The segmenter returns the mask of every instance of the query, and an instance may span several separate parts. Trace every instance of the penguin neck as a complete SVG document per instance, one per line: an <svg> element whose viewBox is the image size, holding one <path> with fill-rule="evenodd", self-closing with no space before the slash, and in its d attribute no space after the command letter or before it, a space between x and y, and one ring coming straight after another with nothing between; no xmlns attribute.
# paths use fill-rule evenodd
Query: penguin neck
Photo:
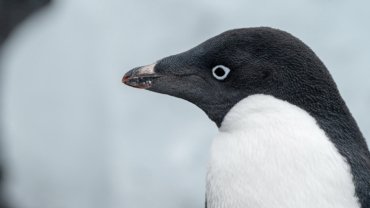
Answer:
<svg viewBox="0 0 370 208"><path fill-rule="evenodd" d="M305 207L359 208L356 197L349 166L326 135L324 131L318 127L315 119L302 109L285 101L266 95L252 95L238 102L226 115L219 130L218 136L213 140L207 176L207 208L246 207Z"/></svg>
<svg viewBox="0 0 370 208"><path fill-rule="evenodd" d="M292 98L290 94L281 96L281 99L286 100L295 105L299 106L315 118L317 123L335 146L340 154L344 157L350 166L356 191L356 195L363 207L370 208L370 170L370 155L366 141L361 132L356 122L334 84L331 87L322 89L327 92L324 94L302 98ZM310 93L306 91L302 93L306 95Z"/></svg>

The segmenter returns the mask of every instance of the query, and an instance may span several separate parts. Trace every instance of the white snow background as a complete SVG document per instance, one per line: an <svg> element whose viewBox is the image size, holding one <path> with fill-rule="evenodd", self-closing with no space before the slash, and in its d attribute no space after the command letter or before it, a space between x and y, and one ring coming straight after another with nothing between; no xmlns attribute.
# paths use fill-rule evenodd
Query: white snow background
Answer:
<svg viewBox="0 0 370 208"><path fill-rule="evenodd" d="M370 140L370 52L369 1L320 0L256 1L237 0L223 1L199 0L178 1L170 0L56 0L50 6L24 23L9 40L1 57L1 67L4 71L4 117L6 136L2 149L9 178L7 183L9 198L16 208L195 208L204 206L206 164L209 144L218 130L200 109L185 101L167 96L127 87L121 84L122 75L131 68L153 62L163 57L187 50L203 41L228 29L257 26L270 26L288 31L308 44L324 62L334 77L343 96L366 137Z"/></svg>

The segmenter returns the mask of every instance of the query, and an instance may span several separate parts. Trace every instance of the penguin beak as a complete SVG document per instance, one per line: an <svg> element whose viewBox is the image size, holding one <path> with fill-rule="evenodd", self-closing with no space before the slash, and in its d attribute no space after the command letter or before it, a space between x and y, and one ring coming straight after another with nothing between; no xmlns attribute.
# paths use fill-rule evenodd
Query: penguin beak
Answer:
<svg viewBox="0 0 370 208"><path fill-rule="evenodd" d="M160 75L156 74L154 70L155 64L151 64L151 65L144 66L135 68L129 71L123 76L122 81L123 83L132 87L143 89L148 89L148 88L152 87L152 81L160 77Z"/></svg>

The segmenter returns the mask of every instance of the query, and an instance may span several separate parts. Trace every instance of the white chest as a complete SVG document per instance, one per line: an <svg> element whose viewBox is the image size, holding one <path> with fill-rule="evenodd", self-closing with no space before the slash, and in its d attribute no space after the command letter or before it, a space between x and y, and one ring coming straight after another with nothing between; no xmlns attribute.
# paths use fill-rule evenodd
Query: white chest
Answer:
<svg viewBox="0 0 370 208"><path fill-rule="evenodd" d="M239 102L226 116L221 126L219 134L213 141L207 177L207 202L208 208L337 208L360 208L356 197L349 166L311 116L303 110L287 102L279 100L271 96L263 95L253 95Z"/></svg>

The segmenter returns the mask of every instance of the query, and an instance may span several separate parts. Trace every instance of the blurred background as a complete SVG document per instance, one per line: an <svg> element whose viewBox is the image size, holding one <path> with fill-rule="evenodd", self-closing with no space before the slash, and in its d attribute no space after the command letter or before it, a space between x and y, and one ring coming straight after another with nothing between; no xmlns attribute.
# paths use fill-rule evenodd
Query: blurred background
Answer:
<svg viewBox="0 0 370 208"><path fill-rule="evenodd" d="M126 71L136 66L153 63L160 58L186 50L226 30L240 27L269 26L286 30L298 37L311 47L323 61L331 72L342 94L366 138L370 141L370 52L369 1L319 0L254 1L240 0L223 1L203 0L176 1L170 0L52 0L48 5L22 22L0 46L1 114L1 160L4 174L3 197L13 208L171 208L195 208L204 206L206 166L209 144L218 130L202 111L188 102L167 96L130 88L121 84L121 78ZM0 16L19 14L24 8L6 7L6 2L13 2L17 0L0 0ZM29 11L34 11L48 1L30 0ZM7 23L0 21L2 31Z"/></svg>

